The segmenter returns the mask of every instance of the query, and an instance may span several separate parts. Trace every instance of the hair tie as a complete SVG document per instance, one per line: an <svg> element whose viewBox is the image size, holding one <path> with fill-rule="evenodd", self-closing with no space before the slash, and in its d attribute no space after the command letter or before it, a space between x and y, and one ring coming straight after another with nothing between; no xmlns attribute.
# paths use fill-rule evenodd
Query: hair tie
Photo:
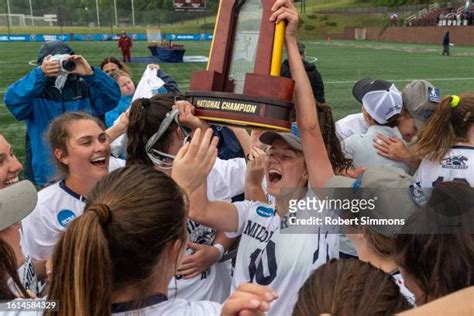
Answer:
<svg viewBox="0 0 474 316"><path fill-rule="evenodd" d="M471 113L472 115L471 111L468 111L463 119L463 122L468 122L471 117Z"/></svg>
<svg viewBox="0 0 474 316"><path fill-rule="evenodd" d="M146 108L150 106L151 104L150 99L146 98L141 98L141 103L144 109L145 108Z"/></svg>
<svg viewBox="0 0 474 316"><path fill-rule="evenodd" d="M451 98L452 98L450 103L450 107L452 108L456 108L459 105L460 101L460 97L456 95L452 95Z"/></svg>
<svg viewBox="0 0 474 316"><path fill-rule="evenodd" d="M107 204L101 203L93 203L88 207L87 211L90 211L95 213L98 217L101 224L101 225L105 225L111 220L112 214L110 209Z"/></svg>

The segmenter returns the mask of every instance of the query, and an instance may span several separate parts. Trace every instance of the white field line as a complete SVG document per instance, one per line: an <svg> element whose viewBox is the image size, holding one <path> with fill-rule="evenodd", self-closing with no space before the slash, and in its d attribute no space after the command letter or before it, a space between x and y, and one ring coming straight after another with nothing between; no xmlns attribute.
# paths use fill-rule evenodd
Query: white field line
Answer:
<svg viewBox="0 0 474 316"><path fill-rule="evenodd" d="M458 78L434 78L428 79L422 78L425 80L430 82L433 81L455 81L470 80L474 80L474 77L466 77L462 78L460 77ZM352 84L358 82L356 81L325 81L324 84ZM392 82L408 82L413 81L419 79L397 79L395 80L387 80L385 81Z"/></svg>
<svg viewBox="0 0 474 316"><path fill-rule="evenodd" d="M423 79L430 82L433 81L455 81L470 80L474 80L474 77L466 77L462 78L461 77L457 78L439 78ZM357 82L358 81L325 81L324 84L336 84L334 85L341 84L353 84ZM398 79L394 80L387 80L385 81L392 82L410 82L419 79ZM189 83L189 80L183 80L180 82L185 83ZM0 94L2 94L6 92L6 90L0 90Z"/></svg>

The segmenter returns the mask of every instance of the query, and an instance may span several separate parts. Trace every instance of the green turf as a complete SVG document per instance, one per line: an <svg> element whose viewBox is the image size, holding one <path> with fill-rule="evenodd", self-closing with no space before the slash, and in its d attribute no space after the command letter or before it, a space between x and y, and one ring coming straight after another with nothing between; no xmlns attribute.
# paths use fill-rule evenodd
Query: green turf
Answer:
<svg viewBox="0 0 474 316"><path fill-rule="evenodd" d="M324 78L326 90L326 99L333 107L335 117L340 118L349 113L358 112L359 106L351 94L352 85L358 79L366 77L394 80L400 90L412 79L427 79L440 87L443 95L473 90L474 76L470 70L474 53L474 47L456 47L452 49L453 56L449 57L440 56L442 46L407 44L400 44L381 42L333 41L306 41L307 55L318 58L317 65ZM36 59L41 43L0 43L0 129L14 148L22 161L24 154L24 123L15 121L3 104L3 95L8 86L33 68L28 62ZM92 64L97 65L104 56L111 55L120 55L115 42L74 42L70 44L76 52L82 54ZM190 71L205 69L205 64L183 64L161 64L162 69L171 74L185 91L189 86ZM211 42L184 42L188 55L207 55ZM136 42L133 49L134 56L150 56L145 42ZM138 81L145 66L144 64L131 64L134 80Z"/></svg>

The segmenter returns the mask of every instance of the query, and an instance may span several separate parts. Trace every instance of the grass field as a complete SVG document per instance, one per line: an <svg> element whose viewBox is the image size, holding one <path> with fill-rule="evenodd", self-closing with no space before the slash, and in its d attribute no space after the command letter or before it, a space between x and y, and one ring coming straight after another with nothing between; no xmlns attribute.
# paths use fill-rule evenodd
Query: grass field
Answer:
<svg viewBox="0 0 474 316"><path fill-rule="evenodd" d="M440 56L442 46L407 44L400 44L381 42L331 41L306 41L308 58L317 57L316 65L324 77L327 101L331 104L336 118L359 111L359 105L352 96L351 90L355 81L364 77L384 79L395 82L400 90L412 79L427 79L440 88L443 95L474 90L474 76L471 70L474 56L474 47L453 47L451 57ZM24 155L24 123L15 120L3 104L4 93L9 85L19 79L34 67L28 63L36 60L41 43L0 43L0 129L13 146L21 161ZM70 44L76 52L82 54L91 64L96 65L107 55L119 55L115 42L74 42ZM189 86L190 73L194 70L205 69L206 64L182 64L161 64L162 69L171 74L181 86L182 90L186 90ZM210 42L185 42L186 55L208 55ZM133 56L150 56L145 42L136 42L133 49ZM134 80L138 81L145 66L144 64L131 64Z"/></svg>

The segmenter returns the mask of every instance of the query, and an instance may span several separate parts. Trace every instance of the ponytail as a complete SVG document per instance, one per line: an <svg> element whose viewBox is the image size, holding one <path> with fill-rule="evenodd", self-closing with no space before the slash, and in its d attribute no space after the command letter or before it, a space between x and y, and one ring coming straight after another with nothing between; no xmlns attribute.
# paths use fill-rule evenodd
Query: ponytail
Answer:
<svg viewBox="0 0 474 316"><path fill-rule="evenodd" d="M108 242L105 236L103 227L110 221L111 215L110 209L105 204L93 204L85 210L84 214L71 223L57 245L53 258L53 269L54 275L47 298L61 301L59 315L96 316L111 315L111 299L112 289L112 261L110 256Z"/></svg>
<svg viewBox="0 0 474 316"><path fill-rule="evenodd" d="M336 134L335 125L332 113L332 109L328 104L324 103L317 103L317 111L320 128L323 138L328 155L333 169L335 173L347 171L347 169L353 167L353 163L352 159L346 158L342 150L340 142Z"/></svg>
<svg viewBox="0 0 474 316"><path fill-rule="evenodd" d="M149 100L146 103L144 98L135 100L132 104L129 115L129 123L127 133L128 140L127 149L127 158L126 163L127 165L136 164L141 164L152 165L152 161L148 157L146 154L145 145L148 138L145 134L145 127L146 123L145 118L147 109L150 103Z"/></svg>
<svg viewBox="0 0 474 316"><path fill-rule="evenodd" d="M416 149L416 156L420 159L426 158L430 160L438 161L442 159L456 142L468 142L468 130L474 119L474 93L464 93L458 96L454 95L444 98L436 109L428 123L420 132Z"/></svg>
<svg viewBox="0 0 474 316"><path fill-rule="evenodd" d="M135 100L132 104L129 116L129 123L127 133L128 140L127 151L127 165L136 164L144 164L149 166L153 166L153 162L148 157L145 147L147 142L154 133L156 133L162 121L166 118L166 114L171 111L174 104L174 94L167 93L155 96L149 99L143 98ZM159 150L166 152L169 148L171 132L177 127L174 122L163 135L155 146Z"/></svg>
<svg viewBox="0 0 474 316"><path fill-rule="evenodd" d="M181 252L186 240L187 201L181 189L170 177L150 166L136 164L115 170L98 182L89 194L84 213L70 224L56 246L53 257L53 272L48 299L60 301L59 313L50 312L45 315L105 316L112 315L112 292L130 289L130 300L135 302L136 309L140 308L159 282L167 282L176 271L176 266L169 257L168 248L177 244Z"/></svg>

